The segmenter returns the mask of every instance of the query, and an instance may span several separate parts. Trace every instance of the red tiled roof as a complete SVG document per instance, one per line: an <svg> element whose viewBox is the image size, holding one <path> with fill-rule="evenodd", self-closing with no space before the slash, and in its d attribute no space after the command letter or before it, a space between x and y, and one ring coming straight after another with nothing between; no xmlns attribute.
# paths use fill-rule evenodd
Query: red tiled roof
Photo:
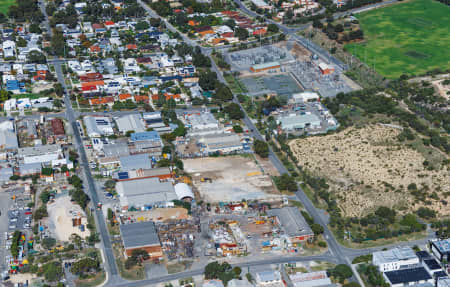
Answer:
<svg viewBox="0 0 450 287"><path fill-rule="evenodd" d="M114 98L112 97L104 97L102 98L97 98L91 99L89 100L91 105L100 105L114 102Z"/></svg>

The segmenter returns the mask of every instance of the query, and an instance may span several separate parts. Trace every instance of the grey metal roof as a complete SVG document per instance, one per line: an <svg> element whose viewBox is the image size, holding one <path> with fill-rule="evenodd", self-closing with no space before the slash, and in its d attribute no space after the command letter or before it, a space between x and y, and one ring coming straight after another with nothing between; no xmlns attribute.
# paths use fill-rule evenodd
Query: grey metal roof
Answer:
<svg viewBox="0 0 450 287"><path fill-rule="evenodd" d="M141 132L145 131L145 127L143 123L142 118L140 114L129 114L131 115L126 115L118 118L115 120L119 131L124 132L130 131Z"/></svg>
<svg viewBox="0 0 450 287"><path fill-rule="evenodd" d="M113 144L108 144L103 146L103 151L105 155L105 157L114 157L126 156L130 154L128 146L129 145L125 142L117 142Z"/></svg>
<svg viewBox="0 0 450 287"><path fill-rule="evenodd" d="M300 212L297 207L282 207L284 208L272 209L268 210L267 213L270 216L276 216L281 223L287 235L291 236L300 236L309 235L313 234L312 230Z"/></svg>
<svg viewBox="0 0 450 287"><path fill-rule="evenodd" d="M40 146L28 147L20 148L17 153L21 156L36 156L46 154L50 154L58 152L62 151L61 150L61 146L60 144L57 144L53 145L44 145Z"/></svg>
<svg viewBox="0 0 450 287"><path fill-rule="evenodd" d="M158 178L146 178L142 179L137 179L126 181L121 181L117 183L116 189L120 197L119 198L121 206L136 207L150 206L157 205L172 201L178 199L173 186L171 182L160 182Z"/></svg>
<svg viewBox="0 0 450 287"><path fill-rule="evenodd" d="M139 154L135 155L133 155L121 157L120 158L121 171L126 171L142 169L149 169L152 167L150 159L148 155L146 154Z"/></svg>
<svg viewBox="0 0 450 287"><path fill-rule="evenodd" d="M122 239L125 249L137 248L156 245L160 245L158 234L157 234L154 222L149 221L147 222L142 222L127 224L120 225L120 231Z"/></svg>
<svg viewBox="0 0 450 287"><path fill-rule="evenodd" d="M0 134L0 148L3 149L17 149L18 147L18 142L16 134L14 132L7 130L5 131L1 131Z"/></svg>
<svg viewBox="0 0 450 287"><path fill-rule="evenodd" d="M0 170L0 181L4 182L5 181L9 181L11 176L13 176L13 169L9 167L1 167Z"/></svg>

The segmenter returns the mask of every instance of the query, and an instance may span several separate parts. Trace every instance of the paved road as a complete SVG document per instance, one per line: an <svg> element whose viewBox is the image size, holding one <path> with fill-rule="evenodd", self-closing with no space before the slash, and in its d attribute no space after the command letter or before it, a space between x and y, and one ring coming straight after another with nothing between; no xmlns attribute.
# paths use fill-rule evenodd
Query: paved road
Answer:
<svg viewBox="0 0 450 287"><path fill-rule="evenodd" d="M242 268L258 266L265 265L286 263L295 262L320 261L325 261L333 263L338 263L333 256L327 255L320 255L316 256L295 256L297 257L281 256L276 258L260 260L250 261L242 263L232 264L233 267L238 266ZM134 282L125 283L117 285L119 287L134 287L147 286L153 284L191 277L203 274L205 268L197 269L174 274Z"/></svg>
<svg viewBox="0 0 450 287"><path fill-rule="evenodd" d="M120 279L113 252L109 235L103 214L100 210L96 209L96 207L99 202L98 196L94 181L89 166L88 161L80 134L76 124L76 117L71 104L70 97L65 84L65 81L60 63L55 63L55 70L58 80L64 88L65 93L66 119L71 125L76 147L78 151L80 164L83 170L85 179L86 180L85 185L87 192L90 197L96 220L97 230L99 232L105 257L105 267L110 276L109 282Z"/></svg>

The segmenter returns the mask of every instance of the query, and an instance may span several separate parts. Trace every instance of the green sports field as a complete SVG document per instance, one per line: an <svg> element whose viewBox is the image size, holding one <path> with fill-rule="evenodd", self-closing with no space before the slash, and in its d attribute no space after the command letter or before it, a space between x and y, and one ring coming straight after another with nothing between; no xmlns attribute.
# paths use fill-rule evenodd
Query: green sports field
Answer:
<svg viewBox="0 0 450 287"><path fill-rule="evenodd" d="M436 68L450 69L450 7L433 0L412 0L406 2L368 11L356 15L364 32L365 39L364 43L346 45L346 49L379 73L387 78L397 78L403 74L420 74Z"/></svg>
<svg viewBox="0 0 450 287"><path fill-rule="evenodd" d="M16 1L14 0L0 0L0 12L4 14L5 15L7 15L8 9L8 8L16 3Z"/></svg>

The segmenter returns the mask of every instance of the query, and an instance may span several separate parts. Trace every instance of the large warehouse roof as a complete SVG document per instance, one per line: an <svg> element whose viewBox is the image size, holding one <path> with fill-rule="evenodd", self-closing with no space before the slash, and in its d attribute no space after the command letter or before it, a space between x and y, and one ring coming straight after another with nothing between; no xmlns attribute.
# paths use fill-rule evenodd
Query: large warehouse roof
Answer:
<svg viewBox="0 0 450 287"><path fill-rule="evenodd" d="M278 217L278 218L286 232L287 235L292 236L300 236L309 235L313 234L312 230L300 212L296 207L285 207L283 208L271 209L267 211L268 216L274 216Z"/></svg>
<svg viewBox="0 0 450 287"><path fill-rule="evenodd" d="M156 245L160 245L158 234L157 234L154 222L151 221L147 222L141 222L128 224L124 224L120 225L120 231L123 242L125 249L137 248Z"/></svg>
<svg viewBox="0 0 450 287"><path fill-rule="evenodd" d="M119 181L117 184L116 189L119 195L119 199L122 207L134 207L139 208L139 207L163 204L178 199L171 182L160 182L159 178L146 178L144 179L139 179L128 181Z"/></svg>

